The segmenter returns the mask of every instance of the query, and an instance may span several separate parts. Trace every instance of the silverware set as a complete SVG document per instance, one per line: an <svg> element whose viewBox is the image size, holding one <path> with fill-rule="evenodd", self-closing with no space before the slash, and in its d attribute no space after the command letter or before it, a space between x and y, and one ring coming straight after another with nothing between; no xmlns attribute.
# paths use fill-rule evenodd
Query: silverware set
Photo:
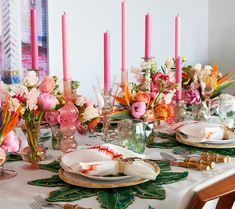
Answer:
<svg viewBox="0 0 235 209"><path fill-rule="evenodd" d="M32 209L36 209L51 208L55 207L55 208L57 207L65 209L88 209L90 208L85 208L78 205L79 204L74 205L70 204L61 204L48 202L47 200L40 195L37 195L32 198L37 202L30 203L29 205Z"/></svg>

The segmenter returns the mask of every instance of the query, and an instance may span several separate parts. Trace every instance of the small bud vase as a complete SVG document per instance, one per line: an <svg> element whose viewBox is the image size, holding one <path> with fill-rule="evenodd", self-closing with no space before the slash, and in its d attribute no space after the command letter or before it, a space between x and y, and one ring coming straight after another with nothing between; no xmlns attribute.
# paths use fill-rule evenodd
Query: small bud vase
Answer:
<svg viewBox="0 0 235 209"><path fill-rule="evenodd" d="M29 165L25 165L24 168L30 170L38 169L39 167L38 162L42 161L45 157L46 155L46 151L44 147L38 143L39 136L40 130L40 122L29 121L25 121L25 126L27 135L28 145L30 146L25 147L22 151L22 156L23 160L29 163L32 163Z"/></svg>

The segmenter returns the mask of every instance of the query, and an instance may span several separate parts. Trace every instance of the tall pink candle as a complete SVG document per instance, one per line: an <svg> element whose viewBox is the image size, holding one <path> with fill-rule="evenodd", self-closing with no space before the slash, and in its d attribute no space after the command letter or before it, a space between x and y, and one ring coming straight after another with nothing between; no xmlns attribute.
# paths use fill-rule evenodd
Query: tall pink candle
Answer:
<svg viewBox="0 0 235 209"><path fill-rule="evenodd" d="M62 14L62 47L63 63L63 77L65 81L69 80L70 79L69 70L69 45L68 28L68 17L65 13L63 16Z"/></svg>
<svg viewBox="0 0 235 209"><path fill-rule="evenodd" d="M104 33L104 91L106 91L110 90L111 85L110 80L110 35L108 31Z"/></svg>
<svg viewBox="0 0 235 209"><path fill-rule="evenodd" d="M151 17L148 13L145 17L145 60L147 60L151 59Z"/></svg>
<svg viewBox="0 0 235 209"><path fill-rule="evenodd" d="M122 1L122 71L126 71L127 69L127 3L124 1Z"/></svg>
<svg viewBox="0 0 235 209"><path fill-rule="evenodd" d="M175 61L178 57L179 55L180 57L180 18L178 14L175 18Z"/></svg>
<svg viewBox="0 0 235 209"><path fill-rule="evenodd" d="M38 69L38 17L37 10L34 8L32 8L31 11L31 37L32 53L32 69Z"/></svg>
<svg viewBox="0 0 235 209"><path fill-rule="evenodd" d="M178 102L182 100L182 60L180 56L178 56L176 60L176 70L175 75L176 75L175 79L176 77L176 101Z"/></svg>

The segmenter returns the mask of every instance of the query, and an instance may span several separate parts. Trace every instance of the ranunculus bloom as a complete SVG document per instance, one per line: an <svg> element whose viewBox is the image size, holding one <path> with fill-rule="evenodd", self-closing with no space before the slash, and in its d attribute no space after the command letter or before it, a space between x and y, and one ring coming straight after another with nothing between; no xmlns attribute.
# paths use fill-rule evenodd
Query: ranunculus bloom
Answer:
<svg viewBox="0 0 235 209"><path fill-rule="evenodd" d="M23 84L27 87L33 87L38 85L39 79L37 76L36 72L34 71L29 71L26 76L25 76L23 80Z"/></svg>
<svg viewBox="0 0 235 209"><path fill-rule="evenodd" d="M2 149L6 152L17 152L19 149L19 142L18 138L14 132L15 131L12 131L8 133L1 146Z"/></svg>
<svg viewBox="0 0 235 209"><path fill-rule="evenodd" d="M50 93L54 90L55 84L54 78L50 76L46 76L42 82L40 86L40 88L43 93Z"/></svg>
<svg viewBox="0 0 235 209"><path fill-rule="evenodd" d="M49 111L51 112L46 112L45 114L45 118L48 123L52 126L59 124L59 113L60 115L59 111Z"/></svg>
<svg viewBox="0 0 235 209"><path fill-rule="evenodd" d="M153 122L155 121L155 118L153 110L151 109L152 110L147 110L143 117L145 121L150 122L148 123Z"/></svg>
<svg viewBox="0 0 235 209"><path fill-rule="evenodd" d="M132 104L131 108L131 112L133 117L138 119L145 114L146 108L146 104L143 102L136 102Z"/></svg>
<svg viewBox="0 0 235 209"><path fill-rule="evenodd" d="M201 99L199 91L192 86L190 86L188 90L184 91L184 98L186 102L186 103L191 104L199 104L201 103Z"/></svg>
<svg viewBox="0 0 235 209"><path fill-rule="evenodd" d="M49 111L53 109L54 109L58 102L57 98L55 96L48 93L42 93L38 98L38 105L45 111Z"/></svg>
<svg viewBox="0 0 235 209"><path fill-rule="evenodd" d="M139 91L135 96L136 101L139 102L143 102L147 104L150 102L150 97L149 93L143 92L144 91Z"/></svg>

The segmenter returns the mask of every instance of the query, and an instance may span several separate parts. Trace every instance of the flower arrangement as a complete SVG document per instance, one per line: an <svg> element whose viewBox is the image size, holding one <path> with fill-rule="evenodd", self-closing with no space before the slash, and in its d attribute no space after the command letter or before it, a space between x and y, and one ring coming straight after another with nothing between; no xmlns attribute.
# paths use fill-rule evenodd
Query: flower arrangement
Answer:
<svg viewBox="0 0 235 209"><path fill-rule="evenodd" d="M18 138L13 130L16 126L18 123L20 116L21 106L19 106L15 112L10 111L9 108L9 103L8 96L6 96L6 101L4 105L3 104L3 108L0 112L0 148L4 150L6 152L4 153L16 152L19 150L20 144Z"/></svg>
<svg viewBox="0 0 235 209"><path fill-rule="evenodd" d="M204 66L204 67L200 64L196 64L193 68L191 65L183 67L182 74L183 81L182 82L183 90L183 95L185 102L189 105L195 104L199 104L205 99L202 91L202 87L200 81L200 77L207 75L209 79L214 80L215 84L214 86L213 93L209 98L213 99L217 97L221 94L223 90L232 85L235 81L233 74L232 76L232 71L224 75L221 75L223 74L219 72L219 69L217 65L213 65L213 67L208 65Z"/></svg>
<svg viewBox="0 0 235 209"><path fill-rule="evenodd" d="M79 86L79 82L77 81L72 81L71 83L73 98L73 104L77 107L79 114L79 116L76 123L77 129L80 134L83 134L90 130L95 128L99 121L99 113L97 108L96 108L91 100L84 96L80 95L77 94L77 90ZM60 111L59 109L64 106L65 102L65 98L64 98L62 86L62 82L59 81L57 77L53 77L55 85L50 85L50 89L52 90L52 94L56 97L59 102L53 111L47 112L45 114L45 118L48 123L52 126L59 125L60 123ZM44 86L47 87L46 83L42 85ZM52 79L49 83L53 83Z"/></svg>
<svg viewBox="0 0 235 209"><path fill-rule="evenodd" d="M130 116L133 118L142 119L148 122L156 122L160 123L162 121L171 122L174 118L174 107L172 99L174 95L174 76L172 76L171 66L166 62L165 66L158 70L155 60L152 60L147 62L143 62L140 68L136 68L132 69L133 74L134 73L138 83L133 83L130 88L127 84L124 88L123 96L117 96L115 101L118 101L121 106L121 111L120 109L112 114L112 117L119 116L125 114Z"/></svg>

